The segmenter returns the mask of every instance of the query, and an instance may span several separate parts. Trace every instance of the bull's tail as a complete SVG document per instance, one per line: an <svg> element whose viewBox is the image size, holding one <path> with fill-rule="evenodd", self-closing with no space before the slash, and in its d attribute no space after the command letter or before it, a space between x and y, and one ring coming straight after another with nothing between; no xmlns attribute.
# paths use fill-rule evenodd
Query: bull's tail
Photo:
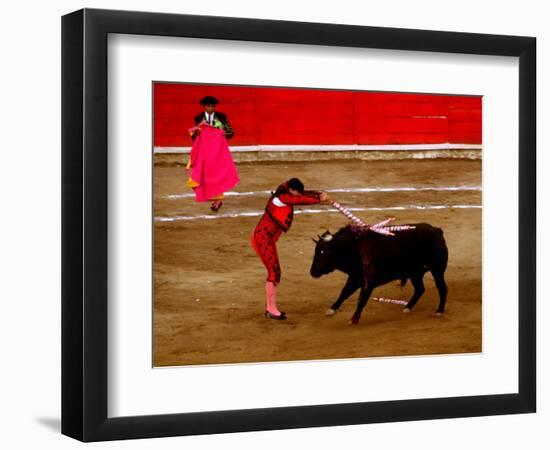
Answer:
<svg viewBox="0 0 550 450"><path fill-rule="evenodd" d="M440 238L436 241L435 245L437 258L435 260L431 271L440 297L440 301L436 312L439 316L444 313L447 297L448 288L445 281L444 274L447 267L448 259L448 249L443 235L443 231L438 229L440 233Z"/></svg>
<svg viewBox="0 0 550 450"><path fill-rule="evenodd" d="M441 259L440 264L440 268L443 272L446 270L448 262L448 248L445 241L444 234L443 230L442 230L438 228L438 230L440 234L440 239L438 243L437 242L437 246L440 252L440 257Z"/></svg>

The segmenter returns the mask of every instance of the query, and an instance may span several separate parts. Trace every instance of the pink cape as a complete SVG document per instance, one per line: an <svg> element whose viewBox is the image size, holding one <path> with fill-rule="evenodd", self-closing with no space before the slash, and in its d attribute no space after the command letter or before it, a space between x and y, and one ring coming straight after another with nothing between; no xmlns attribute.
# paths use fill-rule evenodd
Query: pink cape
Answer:
<svg viewBox="0 0 550 450"><path fill-rule="evenodd" d="M232 188L240 182L240 180L227 143L223 130L208 125L200 126L201 130L193 144L190 157L191 165L190 179L199 185L194 187L195 199L198 202L205 202L213 198L221 195Z"/></svg>

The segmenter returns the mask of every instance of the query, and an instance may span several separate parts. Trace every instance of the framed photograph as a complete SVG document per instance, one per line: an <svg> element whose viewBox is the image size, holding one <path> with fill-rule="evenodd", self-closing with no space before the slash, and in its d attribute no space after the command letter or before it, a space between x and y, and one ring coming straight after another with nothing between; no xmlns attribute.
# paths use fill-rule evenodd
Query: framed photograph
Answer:
<svg viewBox="0 0 550 450"><path fill-rule="evenodd" d="M84 9L62 17L62 433L83 441L92 441L523 413L536 411L535 216L536 38L252 19Z"/></svg>

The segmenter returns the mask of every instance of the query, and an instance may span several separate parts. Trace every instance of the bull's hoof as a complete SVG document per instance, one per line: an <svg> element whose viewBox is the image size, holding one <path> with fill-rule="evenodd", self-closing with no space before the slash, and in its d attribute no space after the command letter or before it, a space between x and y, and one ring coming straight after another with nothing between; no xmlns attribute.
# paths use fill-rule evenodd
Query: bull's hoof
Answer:
<svg viewBox="0 0 550 450"><path fill-rule="evenodd" d="M334 316L337 312L338 311L331 308L330 308L326 311L325 315L328 316Z"/></svg>
<svg viewBox="0 0 550 450"><path fill-rule="evenodd" d="M444 313L440 311L435 311L435 316L442 317Z"/></svg>
<svg viewBox="0 0 550 450"><path fill-rule="evenodd" d="M403 313L405 314L409 314L413 311L410 308L406 307L403 309Z"/></svg>
<svg viewBox="0 0 550 450"><path fill-rule="evenodd" d="M359 318L353 317L352 317L349 322L350 325L358 325L359 321Z"/></svg>

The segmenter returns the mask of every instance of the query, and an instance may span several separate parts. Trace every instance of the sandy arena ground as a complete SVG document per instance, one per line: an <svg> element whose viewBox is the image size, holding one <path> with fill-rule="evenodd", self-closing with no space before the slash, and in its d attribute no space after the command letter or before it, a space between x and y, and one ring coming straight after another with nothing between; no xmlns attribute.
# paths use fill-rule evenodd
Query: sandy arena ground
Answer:
<svg viewBox="0 0 550 450"><path fill-rule="evenodd" d="M209 211L209 204L197 204L185 184L186 174L182 167L155 166L154 177L154 366L166 366L274 361L333 359L376 356L416 355L480 352L482 344L481 261L481 160L339 161L317 162L242 163L237 166L242 180L234 190L246 195L228 196L217 215ZM445 275L449 290L446 315L442 318L433 315L439 299L430 273L425 276L426 292L411 314L403 314L400 306L369 301L357 326L347 324L356 306L358 292L348 300L335 317L325 317L324 313L337 297L347 278L337 272L315 280L309 274L314 248L311 238L329 229L334 232L348 222L340 213L327 211L328 206L296 207L296 213L301 209L324 211L295 214L292 229L279 240L278 248L283 272L279 293L279 307L289 315L286 322L264 319L264 287L266 272L250 244L250 236L269 197L264 191L274 189L279 182L294 176L300 177L308 189L341 189L329 194L345 206L366 209L355 213L370 224L392 215L398 218L395 223L428 222L443 229L449 250L449 264ZM408 299L413 293L410 283L401 289L397 282L375 289L374 296Z"/></svg>

